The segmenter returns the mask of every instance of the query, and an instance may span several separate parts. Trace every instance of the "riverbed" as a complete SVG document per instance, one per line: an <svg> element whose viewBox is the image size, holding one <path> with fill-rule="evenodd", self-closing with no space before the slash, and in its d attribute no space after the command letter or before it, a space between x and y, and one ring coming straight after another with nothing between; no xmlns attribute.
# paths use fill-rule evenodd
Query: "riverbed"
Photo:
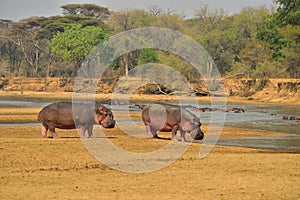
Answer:
<svg viewBox="0 0 300 200"><path fill-rule="evenodd" d="M192 112L200 118L202 123L207 126L216 126L221 125L225 127L231 127L258 131L262 132L269 132L282 135L274 137L269 135L266 137L262 136L256 137L243 137L219 139L217 143L219 145L232 146L237 146L259 148L284 149L300 149L300 124L299 120L284 120L283 117L291 117L300 118L300 106L271 105L261 104L236 104L230 103L223 107L224 111L233 108L242 108L246 112L237 113L217 111L198 112L190 108L212 108L212 104L203 102L196 105L184 105ZM60 100L58 99L37 99L18 99L7 98L3 99L0 99L0 105L2 108L19 109L33 107L31 108L37 107L41 108L51 103ZM141 111L138 107L134 108L128 108L128 105L106 105L112 109L117 115L121 111L132 113L138 116ZM40 123L33 121L24 122L24 120L20 120L18 121L0 123L0 127L7 126L39 126ZM131 124L142 125L141 119L122 118L116 122L118 126L130 125ZM149 104L149 101L134 102L140 104ZM213 117L222 115L224 117ZM118 115L114 117L118 119ZM208 139L206 143L210 142Z"/></svg>
<svg viewBox="0 0 300 200"><path fill-rule="evenodd" d="M37 121L37 114L43 106L61 99L6 99L0 103L0 166L0 199L79 199L92 199L96 197L102 199L172 199L180 197L182 199L299 199L300 169L300 152L297 140L297 133L286 132L279 126L280 131L276 132L265 131L258 126L257 130L252 129L231 127L243 123L254 123L255 116L260 116L260 120L274 121L269 116L275 110L267 108L262 113L259 105L252 110L251 105L234 104L227 107L238 106L246 109L246 113L209 112L197 113L203 123L202 129L206 135L205 141L188 143L173 143L170 139L171 133L159 133L160 139L145 139L145 128L141 121L141 110L123 105L112 107L118 125L112 129L103 129L98 126L94 126L94 130L100 129L105 132L106 137L100 137L80 140L77 130L57 130L59 139L42 138L40 132L40 125ZM145 155L143 159L130 159L129 155L140 155L159 151L166 145L189 146L186 152L169 165L151 173L127 173L111 168L117 166L123 169L132 169L145 170L136 163L144 163L148 166L153 166L152 161L169 162L159 154L155 159ZM102 142L108 141L128 153L124 158L125 162L106 163L91 153L85 145L89 142ZM210 148L210 133L208 129L223 123L219 118L209 119L212 114L225 114L225 124L222 129L218 144L214 146L206 157L199 158L199 154ZM106 150L100 144L96 147L113 161L116 159L115 149L110 151ZM296 144L289 143L284 147L281 143L288 138L293 139ZM281 124L279 112L273 118L279 122L275 125ZM282 121L283 124L288 123L299 125L295 122ZM210 107L208 103L202 103L201 107ZM162 155L172 155L173 151L169 151ZM285 114L294 114L291 112L281 112ZM128 110L129 117L125 115Z"/></svg>

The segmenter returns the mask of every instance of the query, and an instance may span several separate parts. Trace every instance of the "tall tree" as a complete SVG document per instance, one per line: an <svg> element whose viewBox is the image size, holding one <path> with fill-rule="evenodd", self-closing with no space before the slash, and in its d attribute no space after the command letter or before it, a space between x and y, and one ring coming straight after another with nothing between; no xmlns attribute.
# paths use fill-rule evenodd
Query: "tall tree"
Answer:
<svg viewBox="0 0 300 200"><path fill-rule="evenodd" d="M108 8L99 6L94 4L68 4L60 7L63 9L63 14L68 15L82 15L90 17L96 18L102 21L106 21L108 18L110 14L110 10L109 12Z"/></svg>
<svg viewBox="0 0 300 200"><path fill-rule="evenodd" d="M268 15L263 21L258 24L256 36L257 38L258 39L262 41L272 50L273 58L276 59L280 58L282 55L281 49L286 45L286 41L280 33L281 25L280 23L274 15Z"/></svg>
<svg viewBox="0 0 300 200"><path fill-rule="evenodd" d="M8 33L3 37L2 35L1 37L6 39L18 46L18 47L22 53L27 65L24 70L23 74L26 76L37 76L41 65L41 60L43 59L45 52L45 48L47 48L47 41L41 39L37 39L36 36L41 27L41 23L46 19L42 17L34 17L32 18L25 19L13 24L10 28Z"/></svg>
<svg viewBox="0 0 300 200"><path fill-rule="evenodd" d="M94 27L90 26L86 27L82 27L82 25L78 24L77 25L73 25L66 28L64 32L60 32L55 35L50 42L51 51L53 55L57 61L65 61L73 63L75 68L73 70L74 73L71 75L74 75L77 70L82 62L101 41L108 37L107 31L99 27Z"/></svg>
<svg viewBox="0 0 300 200"><path fill-rule="evenodd" d="M127 10L120 12L112 14L109 24L110 29L115 33L132 29L136 28L149 27L153 21L156 17L145 11L140 9L133 10ZM113 63L113 68L121 68L125 69L125 75L127 78L129 70L138 65L146 63L147 61L152 62L156 62L157 58L154 50L145 49L143 50L138 50L131 52L129 52L117 59L117 61ZM129 38L124 38L128 44L136 42L137 41L129 41Z"/></svg>
<svg viewBox="0 0 300 200"><path fill-rule="evenodd" d="M275 0L275 1L279 6L277 10L278 11L277 16L280 22L284 24L282 25L289 25L287 24L294 25L300 25L300 1L298 0Z"/></svg>
<svg viewBox="0 0 300 200"><path fill-rule="evenodd" d="M23 58L22 53L19 48L18 45L11 41L9 36L10 32L10 28L14 22L10 20L0 20L0 64L2 68L0 72L4 75L6 75L8 70L10 75L18 75L19 71L22 61ZM9 66L6 66L6 62L7 64Z"/></svg>
<svg viewBox="0 0 300 200"><path fill-rule="evenodd" d="M51 40L54 35L59 32L63 32L67 26L69 26L75 24L80 24L84 27L91 26L100 27L104 29L106 29L106 25L102 22L95 18L82 15L69 15L65 16L56 16L47 18L41 25L41 31L40 29L37 35L37 38L42 39L47 38L45 39Z"/></svg>
<svg viewBox="0 0 300 200"><path fill-rule="evenodd" d="M286 66L286 71L287 71L291 78L300 78L300 26L298 25L287 25L287 26L281 29L281 34L285 39L287 41L287 45L282 49L282 55L283 55L281 59L283 65Z"/></svg>
<svg viewBox="0 0 300 200"><path fill-rule="evenodd" d="M213 25L219 23L226 15L226 13L224 9L212 9L207 5L209 4L204 4L198 8L195 9L195 11L194 15L202 21L202 23L206 24L210 24Z"/></svg>

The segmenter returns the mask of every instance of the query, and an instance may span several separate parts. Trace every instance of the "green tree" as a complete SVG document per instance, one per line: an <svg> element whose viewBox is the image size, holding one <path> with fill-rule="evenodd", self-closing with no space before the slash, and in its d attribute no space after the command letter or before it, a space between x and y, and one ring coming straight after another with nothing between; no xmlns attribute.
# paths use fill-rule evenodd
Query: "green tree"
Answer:
<svg viewBox="0 0 300 200"><path fill-rule="evenodd" d="M236 63L233 67L232 75L233 74L244 74L246 77L251 78L272 78L280 76L280 77L284 77L286 74L284 73L284 69L281 69L280 65L272 59L272 54L271 50L260 42L258 41L254 41L249 43L248 43L244 49L242 50L240 54L241 62Z"/></svg>
<svg viewBox="0 0 300 200"><path fill-rule="evenodd" d="M270 12L265 7L253 8L252 7L244 8L240 13L230 16L225 15L222 10L213 12L210 12L208 8L204 7L200 10L198 10L198 20L189 21L187 22L193 36L199 43L203 45L205 49L209 52L222 75L224 75L231 72L236 62L241 62L240 53L246 46L249 43L255 40L255 36L257 24Z"/></svg>
<svg viewBox="0 0 300 200"><path fill-rule="evenodd" d="M112 13L112 14L108 23L108 25L110 28L112 32L116 33L136 28L148 27L152 25L151 24L155 17L150 15L150 14L145 11L141 9L135 9L133 10L125 10L120 12Z"/></svg>
<svg viewBox="0 0 300 200"><path fill-rule="evenodd" d="M198 8L195 9L195 11L194 15L204 24L208 24L213 25L217 24L223 20L227 15L224 9L213 9L209 8L208 4L204 4Z"/></svg>
<svg viewBox="0 0 300 200"><path fill-rule="evenodd" d="M290 76L290 77L295 78L299 78L300 76L300 37L300 0L274 0L279 6L274 16L280 24L280 28L279 33L285 41L285 45L281 48L282 56L280 59L281 63L286 66L286 70Z"/></svg>
<svg viewBox="0 0 300 200"><path fill-rule="evenodd" d="M31 18L25 19L18 22L12 24L10 28L7 30L5 34L0 36L0 37L9 41L13 43L18 47L18 51L15 51L16 53L21 52L25 61L23 68L22 74L25 76L40 76L39 71L44 67L42 63L47 63L47 55L46 57L48 45L46 40L37 38L36 36L38 32L41 28L41 24L44 22L45 18L41 17L33 17Z"/></svg>
<svg viewBox="0 0 300 200"><path fill-rule="evenodd" d="M7 75L7 71L10 75L18 75L19 73L19 69L20 69L23 57L18 45L16 44L11 40L10 31L9 27L11 27L14 22L10 20L0 20L0 56L1 76L3 75Z"/></svg>
<svg viewBox="0 0 300 200"><path fill-rule="evenodd" d="M282 64L286 66L286 70L290 76L290 77L295 78L300 78L300 30L300 26L298 25L296 26L288 25L282 29L281 33L287 42L287 44L282 50L283 57L281 58Z"/></svg>
<svg viewBox="0 0 300 200"><path fill-rule="evenodd" d="M68 15L82 15L94 18L96 18L102 21L106 21L108 18L110 14L110 10L109 12L108 8L99 6L94 4L68 4L60 7L63 9L63 14Z"/></svg>
<svg viewBox="0 0 300 200"><path fill-rule="evenodd" d="M112 14L109 24L110 29L115 33L132 29L151 26L151 24L155 17L145 11L141 9L136 9L134 10L127 10L117 13ZM157 60L156 54L154 50L148 49L141 50L137 50L132 52L127 53L116 60L112 65L114 69L122 69L122 73L125 68L125 76L129 76L128 75L129 70L140 64L143 64L149 62L156 62ZM123 38L129 46L132 42L134 43L135 41L130 41L129 38ZM139 39L141 38L137 38L137 40Z"/></svg>
<svg viewBox="0 0 300 200"><path fill-rule="evenodd" d="M299 77L299 66L300 61L299 54L300 32L299 30L300 12L299 8L300 4L300 0L274 0L278 5L277 12L269 15L259 24L256 35L256 38L263 42L272 52L272 56L274 61L279 62L283 67L290 77L297 78Z"/></svg>
<svg viewBox="0 0 300 200"><path fill-rule="evenodd" d="M87 16L81 15L69 15L65 16L56 16L47 18L41 25L41 28L37 34L37 38L41 39L45 38L46 39L51 40L53 36L59 32L63 32L66 28L66 27L70 26L74 24L80 24L84 27L91 26L100 27L104 29L106 29L107 28L105 24L99 20L95 18Z"/></svg>
<svg viewBox="0 0 300 200"><path fill-rule="evenodd" d="M154 63L158 63L159 61L158 57L157 56L156 50L152 49L142 49L140 52L140 59L139 64Z"/></svg>
<svg viewBox="0 0 300 200"><path fill-rule="evenodd" d="M183 18L181 15L174 13L176 14L170 13L172 14L163 14L156 17L154 19L151 23L150 25L156 27L168 28L174 30L184 32L184 23Z"/></svg>
<svg viewBox="0 0 300 200"><path fill-rule="evenodd" d="M75 64L74 70L77 70L82 62L100 42L109 36L108 35L107 31L99 27L87 26L89 27L83 27L79 24L73 25L66 28L64 32L60 32L55 35L50 42L51 51L53 56L54 56L56 61L66 61Z"/></svg>
<svg viewBox="0 0 300 200"><path fill-rule="evenodd" d="M274 15L268 15L263 21L258 24L256 34L256 38L261 41L265 43L265 44L272 52L273 58L276 59L280 58L282 55L281 49L286 45L286 41L282 35L280 34L281 26L280 22L277 19Z"/></svg>
<svg viewBox="0 0 300 200"><path fill-rule="evenodd" d="M298 0L275 0L275 2L279 5L277 11L278 11L277 16L278 20L283 24L281 25L289 25L287 24L294 25L300 25L300 1Z"/></svg>

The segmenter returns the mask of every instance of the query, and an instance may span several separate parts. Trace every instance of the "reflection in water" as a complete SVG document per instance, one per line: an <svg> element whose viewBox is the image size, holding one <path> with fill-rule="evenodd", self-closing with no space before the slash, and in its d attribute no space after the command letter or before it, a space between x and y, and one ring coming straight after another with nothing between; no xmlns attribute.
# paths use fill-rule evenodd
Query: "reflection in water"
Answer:
<svg viewBox="0 0 300 200"><path fill-rule="evenodd" d="M40 123L3 123L5 124L0 124L0 127L14 127L29 126L39 126L42 124Z"/></svg>
<svg viewBox="0 0 300 200"><path fill-rule="evenodd" d="M283 106L261 105L230 105L227 107L242 107L247 111L244 113L226 113L225 126L242 128L272 132L275 132L300 135L300 122L293 120L282 120L283 116L293 116L300 117L300 106ZM207 112L202 113L194 113L199 116L200 116L201 120L204 124L220 124L221 122L211 120L211 113ZM276 116L271 114L276 114Z"/></svg>
<svg viewBox="0 0 300 200"><path fill-rule="evenodd" d="M0 100L0 105L3 105L0 107L13 107L11 106L18 107L43 107L48 105L51 103L45 102L32 102L22 101L6 100Z"/></svg>
<svg viewBox="0 0 300 200"><path fill-rule="evenodd" d="M257 148L262 148L281 149L295 149L300 150L300 139L299 135L294 137L290 137L274 138L256 138L230 139L223 139L218 141L218 144L222 145L235 146L243 146Z"/></svg>

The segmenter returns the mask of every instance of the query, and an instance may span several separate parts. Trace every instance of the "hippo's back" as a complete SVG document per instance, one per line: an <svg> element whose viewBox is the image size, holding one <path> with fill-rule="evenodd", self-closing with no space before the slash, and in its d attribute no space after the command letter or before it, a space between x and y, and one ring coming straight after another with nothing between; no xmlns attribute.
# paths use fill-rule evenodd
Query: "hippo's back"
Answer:
<svg viewBox="0 0 300 200"><path fill-rule="evenodd" d="M38 120L42 122L45 126L46 125L50 127L67 128L74 128L74 123L72 109L72 103L70 102L58 102L49 105L45 107L39 112L38 116Z"/></svg>
<svg viewBox="0 0 300 200"><path fill-rule="evenodd" d="M71 113L72 115L72 103L70 102L56 102L58 103L53 103L45 107L39 112L38 117L41 121L47 117L51 117L51 118L55 117L59 117L58 115L63 115ZM62 116L61 117L65 117L63 116Z"/></svg>
<svg viewBox="0 0 300 200"><path fill-rule="evenodd" d="M165 121L172 124L175 123L179 123L181 120L181 115L182 109L180 106L165 104L151 104L144 108L142 112L142 118L144 122L146 122L150 123L151 121L151 119L157 119L154 121Z"/></svg>

